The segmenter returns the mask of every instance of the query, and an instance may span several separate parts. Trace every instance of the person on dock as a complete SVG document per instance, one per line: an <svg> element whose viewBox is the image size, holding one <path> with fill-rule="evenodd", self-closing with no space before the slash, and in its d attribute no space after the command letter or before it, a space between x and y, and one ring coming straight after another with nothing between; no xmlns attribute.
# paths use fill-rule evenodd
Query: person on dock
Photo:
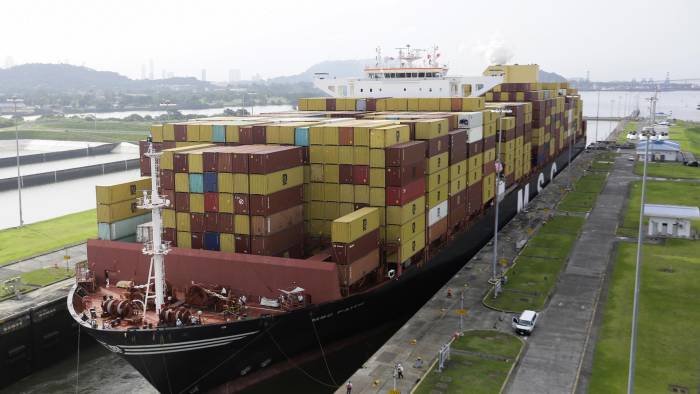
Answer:
<svg viewBox="0 0 700 394"><path fill-rule="evenodd" d="M398 363L397 366L397 371L398 379L403 379L404 377L403 373L404 371L403 367L401 363Z"/></svg>
<svg viewBox="0 0 700 394"><path fill-rule="evenodd" d="M348 381L346 385L346 394L351 394L352 390L352 385L351 381Z"/></svg>

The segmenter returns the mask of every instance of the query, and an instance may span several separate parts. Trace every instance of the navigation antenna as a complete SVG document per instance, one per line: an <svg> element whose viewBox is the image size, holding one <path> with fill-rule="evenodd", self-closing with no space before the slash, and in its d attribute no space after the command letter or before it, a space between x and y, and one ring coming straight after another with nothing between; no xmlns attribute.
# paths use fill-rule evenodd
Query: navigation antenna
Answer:
<svg viewBox="0 0 700 394"><path fill-rule="evenodd" d="M162 234L163 230L162 221L162 209L170 205L170 201L161 196L158 191L160 186L159 167L159 163L162 152L156 152L153 148L152 138L148 137L148 149L145 156L150 158L151 179L152 183L150 192L146 190L143 191L143 197L138 199L138 208L151 210L152 216L152 231L151 240L146 240L143 245L142 254L151 256L148 278L146 285L146 291L144 301L144 316L145 316L149 299L154 299L156 314L160 314L160 311L165 302L165 276L164 257L170 250L170 241L162 241ZM152 282L155 290L154 294L149 294Z"/></svg>

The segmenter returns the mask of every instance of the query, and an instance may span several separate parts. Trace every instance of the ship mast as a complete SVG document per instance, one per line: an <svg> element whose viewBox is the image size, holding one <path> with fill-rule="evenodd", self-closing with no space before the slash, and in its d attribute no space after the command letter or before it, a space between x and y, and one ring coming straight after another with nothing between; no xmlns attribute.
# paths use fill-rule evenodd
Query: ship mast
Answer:
<svg viewBox="0 0 700 394"><path fill-rule="evenodd" d="M151 256L148 279L146 286L146 291L144 301L144 316L146 312L149 299L154 299L156 313L159 314L161 309L165 302L165 276L164 257L170 250L170 242L163 242L162 237L163 228L162 221L162 209L170 205L170 201L160 196L158 190L160 185L159 168L159 163L162 152L156 152L153 148L153 143L149 136L148 143L148 150L144 155L150 158L151 182L151 192L143 190L143 197L139 198L138 205L140 209L146 209L151 210L152 216L152 233L151 240L144 242L142 253ZM154 285L155 294L149 295L152 282Z"/></svg>

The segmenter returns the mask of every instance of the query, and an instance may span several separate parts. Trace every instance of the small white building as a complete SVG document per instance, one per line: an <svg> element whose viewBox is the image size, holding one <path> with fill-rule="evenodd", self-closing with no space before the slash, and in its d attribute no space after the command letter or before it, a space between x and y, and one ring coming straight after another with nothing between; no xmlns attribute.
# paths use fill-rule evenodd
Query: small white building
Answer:
<svg viewBox="0 0 700 394"><path fill-rule="evenodd" d="M648 229L648 236L659 237L688 238L692 237L692 233L691 220L695 220L700 219L700 209L697 207L670 205L652 204L644 204L644 215L649 218Z"/></svg>
<svg viewBox="0 0 700 394"><path fill-rule="evenodd" d="M665 162L669 162L679 161L681 157L680 145L678 143L668 140L655 141L653 140L648 142L649 144L649 161ZM638 160L643 161L646 149L645 145L648 141L642 141L637 144L636 149L636 153Z"/></svg>

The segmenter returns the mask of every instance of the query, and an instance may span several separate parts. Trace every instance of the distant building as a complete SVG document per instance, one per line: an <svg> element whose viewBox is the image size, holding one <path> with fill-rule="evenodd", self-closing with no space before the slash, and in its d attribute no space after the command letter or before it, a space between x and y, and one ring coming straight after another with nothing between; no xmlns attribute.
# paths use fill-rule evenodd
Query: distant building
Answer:
<svg viewBox="0 0 700 394"><path fill-rule="evenodd" d="M668 140L664 140L660 141L649 141L649 161L665 162L672 161L677 161L681 160L680 147L678 143ZM640 161L644 160L646 145L647 141L642 141L637 144L636 149L636 153L637 157Z"/></svg>
<svg viewBox="0 0 700 394"><path fill-rule="evenodd" d="M644 204L644 215L649 218L648 229L648 236L657 237L692 238L693 234L692 231L691 220L695 220L700 219L700 209L697 207L655 204Z"/></svg>
<svg viewBox="0 0 700 394"><path fill-rule="evenodd" d="M201 72L201 81L206 81L206 69L202 69Z"/></svg>
<svg viewBox="0 0 700 394"><path fill-rule="evenodd" d="M232 83L237 82L241 80L241 73L240 69L230 69L229 72L229 81L227 82Z"/></svg>

